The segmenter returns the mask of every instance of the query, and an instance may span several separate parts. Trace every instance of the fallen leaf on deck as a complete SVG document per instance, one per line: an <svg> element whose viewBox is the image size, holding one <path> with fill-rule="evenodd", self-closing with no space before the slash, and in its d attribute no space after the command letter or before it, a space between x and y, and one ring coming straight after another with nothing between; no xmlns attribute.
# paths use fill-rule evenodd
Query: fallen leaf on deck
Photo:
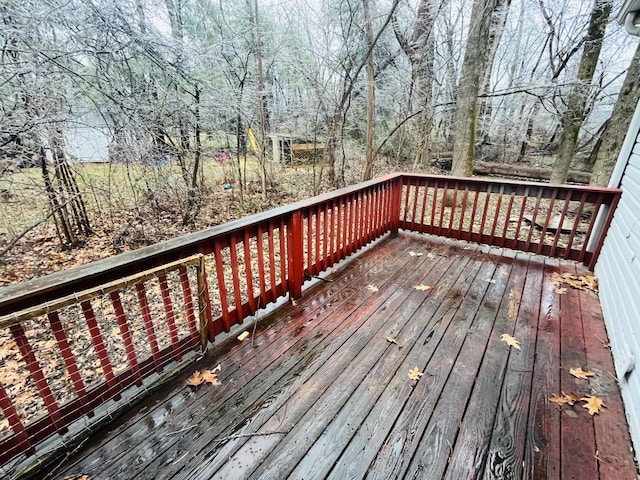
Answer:
<svg viewBox="0 0 640 480"><path fill-rule="evenodd" d="M573 393L567 394L563 391L561 396L555 393L549 399L550 401L559 405L567 404L572 406L581 399Z"/></svg>
<svg viewBox="0 0 640 480"><path fill-rule="evenodd" d="M573 288L584 291L598 292L598 278L591 274L585 275L575 275L568 272L561 274L554 272L551 276L551 282L555 287L560 287L564 284L571 286Z"/></svg>
<svg viewBox="0 0 640 480"><path fill-rule="evenodd" d="M581 367L577 367L579 368L570 368L569 373L573 376L577 378L588 380L588 378L595 375L595 373L590 371L583 371Z"/></svg>
<svg viewBox="0 0 640 480"><path fill-rule="evenodd" d="M433 254L429 252L427 255L428 260L429 259L433 259L435 258L434 254Z"/></svg>
<svg viewBox="0 0 640 480"><path fill-rule="evenodd" d="M410 256L415 257L419 257L423 255L423 253L411 251L409 253Z"/></svg>
<svg viewBox="0 0 640 480"><path fill-rule="evenodd" d="M602 412L603 408L605 408L604 402L600 398L593 396L587 396L580 399L586 401L586 404L582 406L588 410L590 415L598 414Z"/></svg>
<svg viewBox="0 0 640 480"><path fill-rule="evenodd" d="M372 292L377 292L379 290L377 286L371 284L367 286L367 289Z"/></svg>
<svg viewBox="0 0 640 480"><path fill-rule="evenodd" d="M187 384L196 387L203 383L204 379L200 371L196 370L191 377L187 380Z"/></svg>
<svg viewBox="0 0 640 480"><path fill-rule="evenodd" d="M294 306L294 307L298 305L298 302L296 300L292 299L290 301L292 306Z"/></svg>
<svg viewBox="0 0 640 480"><path fill-rule="evenodd" d="M561 295L566 293L567 292L567 288L565 287L561 288L555 288L554 292Z"/></svg>
<svg viewBox="0 0 640 480"><path fill-rule="evenodd" d="M418 367L415 367L409 371L408 375L411 380L419 380L424 374L421 372L420 372Z"/></svg>
<svg viewBox="0 0 640 480"><path fill-rule="evenodd" d="M239 341L243 341L250 335L248 331L245 331L241 333L237 338Z"/></svg>
<svg viewBox="0 0 640 480"><path fill-rule="evenodd" d="M397 343L396 339L390 336L389 336L387 337L386 338L387 342L397 344Z"/></svg>
<svg viewBox="0 0 640 480"><path fill-rule="evenodd" d="M221 365L219 364L212 370L203 370L202 375L201 374L203 381L209 382L212 385L220 385L221 383L217 376L216 372L220 371L221 369Z"/></svg>
<svg viewBox="0 0 640 480"><path fill-rule="evenodd" d="M565 396L559 396L559 395L555 393L549 398L549 402L550 401L557 404L557 405L561 406L566 403L567 403L564 397Z"/></svg>
<svg viewBox="0 0 640 480"><path fill-rule="evenodd" d="M414 289L421 291L425 291L430 289L431 287L427 285L422 284L414 286Z"/></svg>
<svg viewBox="0 0 640 480"><path fill-rule="evenodd" d="M515 338L508 334L502 334L500 338L501 338L501 342L502 340L510 346L515 348L519 350L521 350L521 348L518 340L515 339Z"/></svg>

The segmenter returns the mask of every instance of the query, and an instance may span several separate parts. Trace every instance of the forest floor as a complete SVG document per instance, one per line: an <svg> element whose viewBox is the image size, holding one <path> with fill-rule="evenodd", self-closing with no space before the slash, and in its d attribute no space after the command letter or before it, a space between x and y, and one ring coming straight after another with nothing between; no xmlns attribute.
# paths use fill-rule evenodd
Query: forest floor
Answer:
<svg viewBox="0 0 640 480"><path fill-rule="evenodd" d="M276 164L269 164L269 186L266 200L262 198L256 161L249 160L246 170L247 190L242 195L234 177L231 165L218 163L212 158L205 161L202 182L202 199L200 211L193 223L183 224L182 219L186 206L184 184L177 166L154 167L130 166L122 164L74 164L73 168L85 201L93 233L85 238L75 248L62 248L53 223L48 217L49 209L39 168L25 169L0 177L0 190L7 193L0 201L0 252L22 235L9 251L0 256L0 287L81 265L123 252L213 226L312 196L330 189L325 180L317 187L317 171L312 166L286 167ZM345 185L360 182L362 169L356 160L352 160L345 169ZM374 175L378 176L404 168L392 162L380 162ZM423 171L430 173L442 173L437 169L426 167ZM235 187L227 191L222 187L229 182Z"/></svg>

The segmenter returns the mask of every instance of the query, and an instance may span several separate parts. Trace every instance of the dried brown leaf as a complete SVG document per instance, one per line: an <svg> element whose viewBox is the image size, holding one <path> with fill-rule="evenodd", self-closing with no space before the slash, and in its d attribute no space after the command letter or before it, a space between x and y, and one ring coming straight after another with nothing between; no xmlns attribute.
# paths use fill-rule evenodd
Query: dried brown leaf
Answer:
<svg viewBox="0 0 640 480"><path fill-rule="evenodd" d="M563 404L567 403L565 398L563 394L562 396L555 393L548 400L560 406L565 405Z"/></svg>
<svg viewBox="0 0 640 480"><path fill-rule="evenodd" d="M213 372L215 371L209 370L203 370L202 375L203 381L205 381L211 384L212 385L220 385L220 382L221 383L217 377L217 374Z"/></svg>
<svg viewBox="0 0 640 480"><path fill-rule="evenodd" d="M588 380L588 378L593 376L596 374L593 372L589 371L585 371L580 367L576 368L571 368L569 371L570 374L576 378Z"/></svg>
<svg viewBox="0 0 640 480"><path fill-rule="evenodd" d="M431 287L427 285L422 284L414 286L414 290L415 289L419 291L426 291L430 289L431 289Z"/></svg>
<svg viewBox="0 0 640 480"><path fill-rule="evenodd" d="M502 334L500 338L501 338L501 342L502 340L510 346L519 350L521 349L519 341L517 340L512 336L508 334Z"/></svg>
<svg viewBox="0 0 640 480"><path fill-rule="evenodd" d="M203 383L204 379L201 372L197 369L187 381L187 384L196 387Z"/></svg>
<svg viewBox="0 0 640 480"><path fill-rule="evenodd" d="M603 400L595 396L588 396L580 399L586 402L583 406L584 408L588 409L590 415L598 414L602 412L605 407Z"/></svg>
<svg viewBox="0 0 640 480"><path fill-rule="evenodd" d="M417 367L415 367L409 371L408 375L411 380L418 380L425 374L421 372L420 371L418 367Z"/></svg>
<svg viewBox="0 0 640 480"><path fill-rule="evenodd" d="M387 336L386 338L387 342L397 344L397 343L396 339L390 336Z"/></svg>

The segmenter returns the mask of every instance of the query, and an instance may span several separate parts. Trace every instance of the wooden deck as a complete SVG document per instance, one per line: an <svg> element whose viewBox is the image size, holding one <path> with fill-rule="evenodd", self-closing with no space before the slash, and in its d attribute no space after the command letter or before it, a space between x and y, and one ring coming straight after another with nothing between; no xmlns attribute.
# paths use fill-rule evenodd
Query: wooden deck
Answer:
<svg viewBox="0 0 640 480"><path fill-rule="evenodd" d="M295 307L291 304L260 320L254 338L219 346L186 374L149 399L60 463L50 478L130 479L341 478L445 478L636 479L636 469L597 295L569 287L563 295L549 282L553 271L584 272L577 264L418 234L402 234L383 241L306 291ZM560 408L548 398L562 392L602 397L607 408L592 417L581 402ZM221 363L221 386L201 385L196 391L185 382L194 369L210 368ZM572 377L568 370L577 366L596 374L587 381ZM521 350L510 348L499 338L506 332L520 341ZM416 366L424 375L417 381L409 380L408 371ZM431 287L422 291L415 288L418 284Z"/></svg>

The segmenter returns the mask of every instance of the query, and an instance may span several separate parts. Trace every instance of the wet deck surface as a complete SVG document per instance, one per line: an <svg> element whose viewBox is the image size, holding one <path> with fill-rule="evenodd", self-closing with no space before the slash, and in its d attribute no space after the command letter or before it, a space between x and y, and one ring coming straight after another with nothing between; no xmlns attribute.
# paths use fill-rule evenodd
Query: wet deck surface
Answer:
<svg viewBox="0 0 640 480"><path fill-rule="evenodd" d="M288 306L260 322L254 338L213 353L190 371L221 365L221 386L202 385L195 391L186 385L186 375L129 414L57 469L56 478L84 475L91 479L238 478L415 478L430 479L449 478L632 479L636 474L630 442L596 293L570 288L560 294L550 282L552 272L586 273L574 264L426 236L404 234L384 241L310 289L295 306ZM561 392L599 396L607 405L602 413L591 417L581 402L560 408L548 398ZM568 373L575 366L596 373L588 380L579 380ZM508 347L500 338L506 332L520 341L521 350ZM408 372L416 366L424 375L417 381L409 380Z"/></svg>

